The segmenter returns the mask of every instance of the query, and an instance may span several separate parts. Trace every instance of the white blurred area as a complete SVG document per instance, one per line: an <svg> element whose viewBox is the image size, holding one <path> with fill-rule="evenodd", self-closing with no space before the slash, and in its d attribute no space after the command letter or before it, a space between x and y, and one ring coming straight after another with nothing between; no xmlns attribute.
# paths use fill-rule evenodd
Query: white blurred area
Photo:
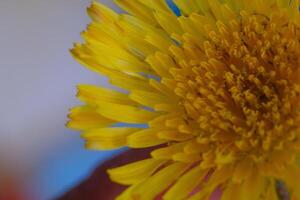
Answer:
<svg viewBox="0 0 300 200"><path fill-rule="evenodd" d="M45 165L51 165L53 160L62 153L65 155L72 154L71 148L83 148L78 132L65 129L66 116L69 108L79 103L75 98L76 91L75 86L79 83L107 84L104 78L87 70L75 62L70 55L69 50L74 42L80 41L80 32L84 30L89 21L86 12L86 7L90 5L91 0L0 0L0 109L0 174L9 174L17 179L30 180ZM112 0L98 0L112 6Z"/></svg>

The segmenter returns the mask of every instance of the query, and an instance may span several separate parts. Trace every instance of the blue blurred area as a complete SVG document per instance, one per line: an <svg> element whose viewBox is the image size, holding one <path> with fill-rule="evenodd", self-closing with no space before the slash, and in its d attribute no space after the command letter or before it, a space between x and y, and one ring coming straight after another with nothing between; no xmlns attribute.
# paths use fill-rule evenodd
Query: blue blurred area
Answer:
<svg viewBox="0 0 300 200"><path fill-rule="evenodd" d="M92 151L84 149L84 142L78 137L70 141L70 145L64 146L63 148L59 148L53 151L52 154L47 156L48 159L42 160L41 167L37 170L33 179L33 186L35 191L37 192L38 200L49 200L57 198L89 176L97 166L104 161L108 159L114 155L121 152L123 150L105 151ZM75 134L73 133L65 133L68 134Z"/></svg>
<svg viewBox="0 0 300 200"><path fill-rule="evenodd" d="M169 6L174 12L178 17L179 15L180 17L181 13L179 9L176 5L172 0L167 0L167 2Z"/></svg>

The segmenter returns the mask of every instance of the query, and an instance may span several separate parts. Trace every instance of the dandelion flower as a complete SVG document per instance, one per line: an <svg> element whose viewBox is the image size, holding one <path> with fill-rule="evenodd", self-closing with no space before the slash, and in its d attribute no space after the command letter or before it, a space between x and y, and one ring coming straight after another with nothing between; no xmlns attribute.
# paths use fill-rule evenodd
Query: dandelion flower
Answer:
<svg viewBox="0 0 300 200"><path fill-rule="evenodd" d="M90 69L108 78L111 84L121 89L111 89L90 85L78 85L78 98L85 103L70 110L68 126L82 131L88 149L106 150L124 147L135 148L154 148L149 158L108 170L111 180L129 186L117 199L122 200L151 200L161 196L165 200L197 200L208 199L217 189L222 191L222 200L238 200L279 199L277 188L278 183L284 184L289 193L291 199L300 200L300 54L300 27L299 0L173 0L181 12L176 14L165 0L116 0L115 2L124 10L124 14L118 14L101 4L94 1L88 11L92 21L82 36L85 41L81 44L76 44L71 51L76 60Z"/></svg>

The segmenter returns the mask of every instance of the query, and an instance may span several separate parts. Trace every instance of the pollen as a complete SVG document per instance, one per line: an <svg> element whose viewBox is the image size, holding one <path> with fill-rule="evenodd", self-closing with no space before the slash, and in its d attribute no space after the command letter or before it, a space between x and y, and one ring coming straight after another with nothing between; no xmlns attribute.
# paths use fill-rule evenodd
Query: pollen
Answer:
<svg viewBox="0 0 300 200"><path fill-rule="evenodd" d="M211 146L208 151L214 151L216 159L214 163L218 168L229 162L239 162L247 157L251 160L260 168L273 166L264 173L273 174L279 173L275 170L285 164L293 161L294 157L290 155L283 158L279 161L277 157L279 152L289 154L288 152L297 151L299 141L297 135L300 130L300 101L299 97L300 53L299 45L300 37L300 28L294 23L289 21L287 14L281 13L270 17L265 15L241 11L235 19L230 20L228 24L217 20L215 29L208 32L207 37L203 43L204 50L191 40L190 35L183 39L182 54L186 55L186 59L179 59L178 68L172 70L176 83L175 90L180 98L179 102L183 105L185 118L189 118L184 125L194 124L195 139L204 141ZM189 51L198 52L195 56L190 56ZM176 54L172 55L176 58Z"/></svg>

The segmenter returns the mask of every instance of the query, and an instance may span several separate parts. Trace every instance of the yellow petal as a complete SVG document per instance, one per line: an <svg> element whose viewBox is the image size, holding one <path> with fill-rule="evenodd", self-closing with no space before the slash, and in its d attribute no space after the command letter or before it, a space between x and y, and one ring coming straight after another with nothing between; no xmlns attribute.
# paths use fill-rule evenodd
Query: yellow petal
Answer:
<svg viewBox="0 0 300 200"><path fill-rule="evenodd" d="M291 18L293 18L297 20L298 18L299 20L299 14L300 16L299 11L300 1L298 0L291 0L290 3L289 8L290 6L290 12Z"/></svg>
<svg viewBox="0 0 300 200"><path fill-rule="evenodd" d="M266 193L265 199L268 200L280 200L277 194L276 188L276 184L275 180L271 180L271 182L268 186Z"/></svg>
<svg viewBox="0 0 300 200"><path fill-rule="evenodd" d="M119 104L103 102L102 103L98 105L97 112L102 115L110 119L121 122L130 123L146 123L151 120L155 118L158 114L157 113L142 109L137 107Z"/></svg>
<svg viewBox="0 0 300 200"><path fill-rule="evenodd" d="M110 83L124 89L129 90L138 90L153 91L154 89L149 85L148 80L139 76L136 76L132 74L124 73L116 71L114 71L108 70L104 72L110 79Z"/></svg>
<svg viewBox="0 0 300 200"><path fill-rule="evenodd" d="M138 183L134 185L132 185L124 190L121 194L117 196L115 200L130 200L132 199L131 194L133 190L138 184Z"/></svg>
<svg viewBox="0 0 300 200"><path fill-rule="evenodd" d="M192 0L187 1L185 0L174 0L174 1L176 4L180 9L183 13L189 15L189 14L194 12L198 12L199 10L198 4L196 2L198 1Z"/></svg>
<svg viewBox="0 0 300 200"><path fill-rule="evenodd" d="M199 167L200 166L196 166L192 169L191 169L182 176L171 188L164 196L163 199L166 200L185 199L195 188L203 179L206 174L207 174L207 170L204 170Z"/></svg>
<svg viewBox="0 0 300 200"><path fill-rule="evenodd" d="M150 85L158 91L162 93L163 94L164 94L177 101L178 101L178 96L176 96L172 90L169 90L171 89L165 86L165 85L160 82L157 81L153 79L150 79L149 82Z"/></svg>
<svg viewBox="0 0 300 200"><path fill-rule="evenodd" d="M178 142L187 140L192 138L194 136L185 134L179 132L176 130L164 130L159 132L158 132L157 136L162 139L168 140L171 141L178 141Z"/></svg>
<svg viewBox="0 0 300 200"><path fill-rule="evenodd" d="M199 144L197 141L193 140L192 140L187 143L187 144L184 148L184 152L190 154L195 154L204 152L209 150L209 148L210 148L208 144Z"/></svg>
<svg viewBox="0 0 300 200"><path fill-rule="evenodd" d="M116 4L124 10L125 10L134 16L139 17L137 18L141 19L150 24L155 24L157 23L150 8L148 7L136 0L115 0Z"/></svg>
<svg viewBox="0 0 300 200"><path fill-rule="evenodd" d="M85 42L90 44L95 43L95 44L100 43L106 45L108 45L113 46L118 48L122 47L122 43L121 45L115 38L119 38L119 34L117 30L114 29L116 28L106 25L101 25L94 23L92 23L88 25L87 30L81 33L81 36Z"/></svg>
<svg viewBox="0 0 300 200"><path fill-rule="evenodd" d="M77 62L91 70L97 73L104 74L105 74L99 65L88 53L89 52L85 52L84 46L76 43L75 45L74 43L74 48L70 50L70 52L73 57Z"/></svg>
<svg viewBox="0 0 300 200"><path fill-rule="evenodd" d="M158 159L172 159L173 155L178 154L176 153L182 152L183 148L184 147L186 143L176 143L178 144L173 144L167 147L157 149L152 151L151 154L152 157Z"/></svg>
<svg viewBox="0 0 300 200"><path fill-rule="evenodd" d="M155 55L151 55L149 56L148 56L146 60L151 66L154 70L160 77L164 77L171 78L171 75L168 70L170 69L168 68L172 66L165 65L158 60L158 59Z"/></svg>
<svg viewBox="0 0 300 200"><path fill-rule="evenodd" d="M86 141L86 148L91 149L98 149L102 150L119 148L127 145L127 137L131 134L135 132L141 130L137 128L133 128L117 127L115 128L105 128L93 129L85 132L81 135Z"/></svg>
<svg viewBox="0 0 300 200"><path fill-rule="evenodd" d="M202 13L203 14L207 16L212 16L212 15L209 5L208 1L210 0L197 0L196 2ZM229 0L231 1L233 0Z"/></svg>
<svg viewBox="0 0 300 200"><path fill-rule="evenodd" d="M129 51L134 55L138 57L142 60L144 60L148 55L153 53L157 50L155 46L150 43L146 40L145 39L147 33L152 32L153 27L146 25L144 27L139 25L141 22L136 19L135 20L132 16L122 15L122 20L119 21L118 24L122 29L123 31L123 40L124 44ZM143 63L144 66L147 63ZM134 23L138 23L139 24L134 24Z"/></svg>
<svg viewBox="0 0 300 200"><path fill-rule="evenodd" d="M221 4L219 0L208 0L208 3L211 10L213 14L217 21L218 20L223 20L223 17L221 8Z"/></svg>
<svg viewBox="0 0 300 200"><path fill-rule="evenodd" d="M185 170L188 165L181 163L174 163L160 170L155 174L147 179L141 184L136 187L132 192L132 195L133 199L148 200L152 200L169 186L177 179L178 179Z"/></svg>
<svg viewBox="0 0 300 200"><path fill-rule="evenodd" d="M88 54L83 48L82 45L76 44L74 48L71 52L75 60L89 69L96 72L97 73L108 76L110 83L121 88L128 90L134 89L152 91L154 90L149 84L147 79L143 77L136 74L132 74L126 73L116 70L101 66L94 59L94 58L89 55Z"/></svg>
<svg viewBox="0 0 300 200"><path fill-rule="evenodd" d="M299 194L300 188L300 181L299 183L300 177L300 168L299 164L294 164L296 165L289 166L285 171L285 173L283 177L283 181L287 184L287 186L290 190L291 191L291 195L297 197L294 199L300 199L300 192Z"/></svg>
<svg viewBox="0 0 300 200"><path fill-rule="evenodd" d="M218 169L215 171L213 173L209 178L208 182L204 183L201 188L199 192L198 192L190 198L188 199L191 200L209 200L209 199L211 195L220 184L224 183L229 179L232 174L232 168L234 168L230 165L226 165L228 166L223 166L222 168Z"/></svg>
<svg viewBox="0 0 300 200"><path fill-rule="evenodd" d="M240 161L235 168L235 170L233 176L233 181L237 183L240 183L250 175L252 171L253 165L252 161L247 159L243 159L245 160Z"/></svg>
<svg viewBox="0 0 300 200"><path fill-rule="evenodd" d="M160 129L154 128L149 128L142 130L135 133L129 136L127 140L128 146L134 148L141 148L155 146L161 144L166 143L166 140L162 139L160 139L157 135L157 134Z"/></svg>
<svg viewBox="0 0 300 200"><path fill-rule="evenodd" d="M221 19L225 22L227 22L236 18L237 16L232 7L231 7L226 4L225 5L221 5L222 12L223 16L223 19Z"/></svg>
<svg viewBox="0 0 300 200"><path fill-rule="evenodd" d="M147 7L151 7L149 8L159 11L172 12L168 6L166 1L164 0L157 0L149 1L139 0L139 2L147 6Z"/></svg>
<svg viewBox="0 0 300 200"><path fill-rule="evenodd" d="M162 104L157 104L154 106L154 110L156 111L160 111L170 113L175 113L179 111L180 111L181 108L178 105L178 103L160 103Z"/></svg>
<svg viewBox="0 0 300 200"><path fill-rule="evenodd" d="M172 156L172 159L175 161L179 161L185 163L194 163L201 160L201 155L197 154L187 154L183 152L179 152L181 153L177 153Z"/></svg>
<svg viewBox="0 0 300 200"><path fill-rule="evenodd" d="M285 8L289 6L289 2L291 1L281 0L277 0L277 2L281 8L282 7Z"/></svg>
<svg viewBox="0 0 300 200"><path fill-rule="evenodd" d="M196 13L193 13L190 17L189 19L194 23L194 26L197 30L202 36L207 35L207 31L206 31L205 27L209 26L211 27L215 27L216 23L215 20L212 19L207 16L200 15Z"/></svg>
<svg viewBox="0 0 300 200"><path fill-rule="evenodd" d="M171 45L175 45L175 42L167 35L165 31L158 29L154 31L151 31L147 32L145 39L145 41L146 41L155 47L162 52L167 53L168 53L168 50Z"/></svg>
<svg viewBox="0 0 300 200"><path fill-rule="evenodd" d="M87 48L89 48L91 51L90 55L93 56L93 57L98 64L105 67L127 72L140 72L151 73L152 71L148 64L144 62L143 62L136 57L125 49L121 47L119 47L108 45L101 43L95 43L93 44L86 44ZM125 42L126 44L130 41L126 40Z"/></svg>
<svg viewBox="0 0 300 200"><path fill-rule="evenodd" d="M227 184L223 190L222 197L221 195L221 200L240 200L241 196L240 191L240 185L236 184L228 183L230 184Z"/></svg>
<svg viewBox="0 0 300 200"><path fill-rule="evenodd" d="M115 121L106 118L98 114L93 107L85 106L77 106L79 107L75 107L70 110L70 114L67 116L71 119L70 120L67 124L67 128L68 127L73 129L84 130L103 127L114 123Z"/></svg>
<svg viewBox="0 0 300 200"><path fill-rule="evenodd" d="M174 103L168 97L162 94L160 94L157 92L151 92L139 90L132 90L131 95L130 93L130 98L135 101L143 105L154 108L154 107L156 104L167 103Z"/></svg>
<svg viewBox="0 0 300 200"><path fill-rule="evenodd" d="M163 12L157 12L156 11L155 16L158 22L164 30L170 34L170 35L174 33L177 34L181 35L183 32L179 23L177 20L176 16L173 15L169 13Z"/></svg>
<svg viewBox="0 0 300 200"><path fill-rule="evenodd" d="M91 85L78 85L78 93L77 95L79 99L83 101L97 104L101 104L103 101L106 102L121 104L130 105L138 105L127 96L129 95L114 90L112 89L105 88Z"/></svg>
<svg viewBox="0 0 300 200"><path fill-rule="evenodd" d="M201 188L199 192L195 193L194 195L187 199L190 200L210 200L210 197L213 191L210 190L206 188Z"/></svg>
<svg viewBox="0 0 300 200"><path fill-rule="evenodd" d="M92 5L88 8L88 13L93 20L97 22L111 23L115 21L116 20L118 16L114 11L100 3L99 4L96 0L92 1Z"/></svg>
<svg viewBox="0 0 300 200"><path fill-rule="evenodd" d="M135 162L119 167L111 169L108 170L108 173L111 179L112 180L118 183L126 185L129 185L137 183L147 178L153 174L153 173L165 162L160 160L149 158L151 159L147 159Z"/></svg>
<svg viewBox="0 0 300 200"><path fill-rule="evenodd" d="M182 28L186 33L190 33L192 35L200 35L200 34L197 30L197 29L194 25L194 24L188 17L182 16L178 18L178 20Z"/></svg>
<svg viewBox="0 0 300 200"><path fill-rule="evenodd" d="M160 115L162 116L157 116L159 117L155 118L149 122L148 123L149 127L163 127L165 123L165 121L171 117L173 116L169 115Z"/></svg>
<svg viewBox="0 0 300 200"><path fill-rule="evenodd" d="M248 200L259 199L259 196L263 194L264 192L266 182L265 177L262 177L257 171L253 170L250 176L245 180L241 187L241 200Z"/></svg>
<svg viewBox="0 0 300 200"><path fill-rule="evenodd" d="M217 170L213 172L208 181L204 186L204 187L211 188L212 192L219 184L221 184L227 181L232 175L233 170L233 166L231 165L227 165L223 166L219 169L215 169Z"/></svg>

